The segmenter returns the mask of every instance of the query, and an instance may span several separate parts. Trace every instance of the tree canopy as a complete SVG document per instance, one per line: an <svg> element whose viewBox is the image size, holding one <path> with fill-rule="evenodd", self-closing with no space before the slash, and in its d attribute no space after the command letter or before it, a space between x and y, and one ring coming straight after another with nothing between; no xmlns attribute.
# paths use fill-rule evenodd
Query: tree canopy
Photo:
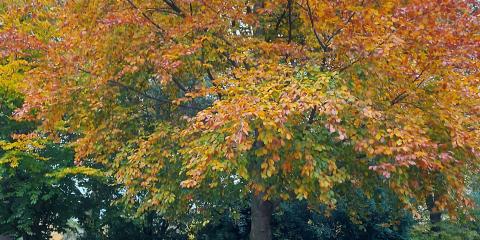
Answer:
<svg viewBox="0 0 480 240"><path fill-rule="evenodd" d="M139 212L154 210L169 216L208 216L211 209L226 208L246 199L252 199L252 239L270 239L269 221L272 211L282 201L293 199L305 200L312 205L320 203L334 207L337 201L354 189L361 189L370 197L378 186L386 186L395 192L405 207L413 209L431 200L434 209L447 210L452 216L473 203L466 195L466 187L471 175L478 172L480 153L480 60L480 24L478 16L478 0L364 0L360 1L284 0L243 1L191 0L138 1L134 0L57 1L43 0L25 4L21 1L9 0L1 5L0 54L11 62L28 61L28 71L21 88L26 97L24 106L15 113L18 118L41 120L43 129L53 135L59 128L77 135L73 144L77 163L94 162L104 165L115 179L126 187L125 202L137 208Z"/></svg>

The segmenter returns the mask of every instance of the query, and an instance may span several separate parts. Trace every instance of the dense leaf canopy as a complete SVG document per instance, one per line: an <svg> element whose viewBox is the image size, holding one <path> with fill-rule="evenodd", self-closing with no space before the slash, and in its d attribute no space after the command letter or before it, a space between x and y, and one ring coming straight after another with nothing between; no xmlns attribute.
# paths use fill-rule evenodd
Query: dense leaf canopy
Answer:
<svg viewBox="0 0 480 240"><path fill-rule="evenodd" d="M108 167L110 173L126 187L127 202L139 206L140 211L153 209L166 213L202 213L207 209L234 204L234 200L255 193L272 202L296 198L333 205L354 187L372 193L376 186L385 185L395 191L406 206L424 204L427 195L435 193L437 207L453 212L472 203L465 195L468 176L478 171L480 140L480 60L480 26L477 0L364 0L360 1L284 0L254 1L183 0L145 1L132 0L56 1L42 0L24 4L20 1L4 1L0 39L0 54L14 64L34 56L22 88L26 96L26 103L17 113L18 118L42 119L44 129L53 133L60 128L80 135L74 144L77 162L95 161Z"/></svg>

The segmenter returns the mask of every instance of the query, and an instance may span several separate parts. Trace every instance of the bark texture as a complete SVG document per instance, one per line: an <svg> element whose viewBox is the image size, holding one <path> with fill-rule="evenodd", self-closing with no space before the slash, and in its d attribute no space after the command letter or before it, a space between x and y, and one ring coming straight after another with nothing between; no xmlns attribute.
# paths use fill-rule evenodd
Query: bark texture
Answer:
<svg viewBox="0 0 480 240"><path fill-rule="evenodd" d="M250 240L271 240L272 238L271 223L271 219L273 211L273 205L270 201L266 201L262 199L264 194L262 193L257 195L253 194L251 202L251 221Z"/></svg>

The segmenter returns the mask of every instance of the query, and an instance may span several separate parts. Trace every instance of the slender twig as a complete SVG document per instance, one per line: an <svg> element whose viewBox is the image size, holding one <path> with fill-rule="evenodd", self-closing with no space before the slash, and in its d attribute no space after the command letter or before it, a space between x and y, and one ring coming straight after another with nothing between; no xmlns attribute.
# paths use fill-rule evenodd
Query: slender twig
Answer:
<svg viewBox="0 0 480 240"><path fill-rule="evenodd" d="M330 44L334 37L338 35L348 23L350 23L354 16L355 16L356 12L353 12L349 17L345 23L345 25L341 27L340 27L335 31L326 39L325 44L328 48L329 43Z"/></svg>
<svg viewBox="0 0 480 240"><path fill-rule="evenodd" d="M292 39L292 7L293 9L292 2L294 0L288 0L287 6L288 10L288 43L291 43Z"/></svg>
<svg viewBox="0 0 480 240"><path fill-rule="evenodd" d="M174 11L180 16L183 17L185 17L185 14L183 12L176 4L173 0L163 0L164 4L165 3Z"/></svg>
<svg viewBox="0 0 480 240"><path fill-rule="evenodd" d="M181 16L176 12L174 11L170 8L147 8L146 10L145 8L145 13L157 12L166 13L174 15Z"/></svg>
<svg viewBox="0 0 480 240"><path fill-rule="evenodd" d="M393 99L391 100L390 105L392 106L400 102L407 97L408 97L409 94L405 90L403 91ZM427 64L422 70L412 81L414 83L420 79L430 64ZM428 78L425 78L417 84L415 89L418 89L423 83Z"/></svg>
<svg viewBox="0 0 480 240"><path fill-rule="evenodd" d="M146 14L142 11L134 4L132 0L126 0L132 7L133 8L137 11L158 30L160 31L158 32L164 39L164 29L161 27L155 22Z"/></svg>
<svg viewBox="0 0 480 240"><path fill-rule="evenodd" d="M167 104L171 104L173 103L169 100L165 99L161 99L150 95L136 89L130 86L124 84L117 81L109 80L108 83L113 86L117 86L124 89L135 93L146 98L157 101L158 102ZM197 110L202 110L202 109L195 106L181 105L175 105L181 108L185 108Z"/></svg>
<svg viewBox="0 0 480 240"><path fill-rule="evenodd" d="M358 57L358 58L344 66L337 71L340 73L344 71L358 62L366 58L364 57Z"/></svg>
<svg viewBox="0 0 480 240"><path fill-rule="evenodd" d="M308 14L311 25L311 27L317 40L317 41L323 50L325 51L327 50L327 46L324 44L319 35L317 31L316 30L313 15L310 5L308 0L306 2L307 4Z"/></svg>
<svg viewBox="0 0 480 240"><path fill-rule="evenodd" d="M163 103L171 103L169 100L163 99L158 98L145 93L132 87L114 80L108 80L108 84L119 87L124 89L135 93L143 97L153 100Z"/></svg>
<svg viewBox="0 0 480 240"><path fill-rule="evenodd" d="M187 93L188 91L188 89L179 82L178 79L177 79L173 77L172 76L172 81L174 82L176 86L184 92Z"/></svg>
<svg viewBox="0 0 480 240"><path fill-rule="evenodd" d="M307 121L306 130L308 130L313 123L318 110L318 107L324 108L324 106L329 102L326 102L322 103L322 104L318 106L319 105L314 106L310 112L309 117Z"/></svg>
<svg viewBox="0 0 480 240"><path fill-rule="evenodd" d="M361 57L359 57L353 61L349 63L345 66L337 70L338 73L340 73L346 70L347 69L360 61L365 59L369 57L374 53L376 49L384 44L389 40L393 33L393 32L389 34L386 39L385 39L381 42L372 50L365 56Z"/></svg>
<svg viewBox="0 0 480 240"><path fill-rule="evenodd" d="M158 98L136 89L134 87L130 86L127 85L117 81L112 80L108 80L107 83L113 86L117 86L135 93L141 96L161 103L172 104L170 100ZM203 109L194 106L180 105L176 105L179 107L184 108L188 108L197 110L201 110ZM96 75L89 71L85 69L81 68L76 68L80 71L93 76L97 76Z"/></svg>
<svg viewBox="0 0 480 240"><path fill-rule="evenodd" d="M392 106L398 103L404 99L408 96L408 93L405 91L403 91L393 99L391 100L390 105Z"/></svg>
<svg viewBox="0 0 480 240"><path fill-rule="evenodd" d="M282 21L286 14L286 10L284 9L282 13L278 18L275 26L274 33L275 34L274 37L276 38L278 35L278 31Z"/></svg>
<svg viewBox="0 0 480 240"><path fill-rule="evenodd" d="M207 69L207 74L210 79L213 86L216 87L218 86L214 83L215 78L214 78L212 73L210 69ZM222 95L219 91L217 94L217 95L220 101L222 99Z"/></svg>

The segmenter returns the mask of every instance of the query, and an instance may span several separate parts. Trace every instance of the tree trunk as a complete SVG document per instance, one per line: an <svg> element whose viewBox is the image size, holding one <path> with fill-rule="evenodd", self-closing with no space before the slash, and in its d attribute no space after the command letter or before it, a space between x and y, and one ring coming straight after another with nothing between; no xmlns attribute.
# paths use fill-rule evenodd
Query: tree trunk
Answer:
<svg viewBox="0 0 480 240"><path fill-rule="evenodd" d="M273 205L270 201L266 201L261 198L265 194L261 193L257 195L253 194L251 202L251 221L250 240L272 240L271 223L271 218L273 211Z"/></svg>
<svg viewBox="0 0 480 240"><path fill-rule="evenodd" d="M429 213L430 221L431 224L434 225L442 221L442 212L437 209L435 205L435 196L432 194L430 194L427 198L426 202ZM440 230L438 226L433 226L431 230L434 231L438 231Z"/></svg>

